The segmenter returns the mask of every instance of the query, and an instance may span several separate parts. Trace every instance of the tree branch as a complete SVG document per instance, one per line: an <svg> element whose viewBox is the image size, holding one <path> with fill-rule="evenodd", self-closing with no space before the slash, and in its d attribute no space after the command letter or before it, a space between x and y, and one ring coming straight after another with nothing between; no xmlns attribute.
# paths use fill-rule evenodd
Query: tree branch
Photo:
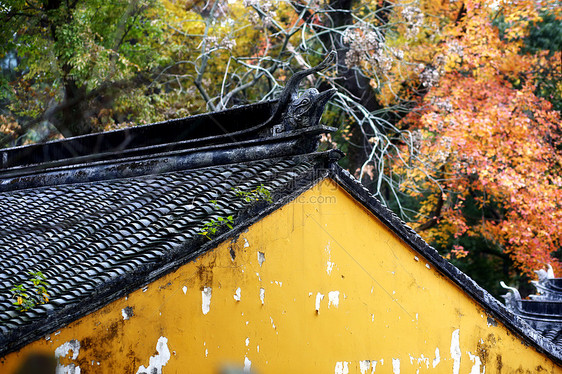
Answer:
<svg viewBox="0 0 562 374"><path fill-rule="evenodd" d="M419 226L418 226L417 230L420 231L424 231L436 226L441 216L441 212L444 204L443 194L439 193L438 199L437 203L432 212L430 215L431 217L430 219Z"/></svg>

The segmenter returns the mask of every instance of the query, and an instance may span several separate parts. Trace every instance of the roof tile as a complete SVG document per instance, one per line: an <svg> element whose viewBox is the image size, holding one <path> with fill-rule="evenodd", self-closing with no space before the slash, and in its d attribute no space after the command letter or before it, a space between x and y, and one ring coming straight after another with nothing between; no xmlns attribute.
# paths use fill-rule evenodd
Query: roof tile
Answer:
<svg viewBox="0 0 562 374"><path fill-rule="evenodd" d="M273 193L284 194L287 183L312 169L315 164L312 156L263 160L128 178L49 186L10 191L0 193L0 210L6 213L0 216L0 259L5 266L0 275L0 341L6 340L18 329L27 329L66 306L84 303L102 293L108 285L141 269L152 269L169 257L189 256L188 243L195 241L203 243L209 241L201 234L204 223L231 215L236 216L256 202L245 202L233 188L249 191L262 184ZM24 312L17 311L13 305L10 290L14 285L21 284L31 288L29 271L42 271L46 278L50 301Z"/></svg>

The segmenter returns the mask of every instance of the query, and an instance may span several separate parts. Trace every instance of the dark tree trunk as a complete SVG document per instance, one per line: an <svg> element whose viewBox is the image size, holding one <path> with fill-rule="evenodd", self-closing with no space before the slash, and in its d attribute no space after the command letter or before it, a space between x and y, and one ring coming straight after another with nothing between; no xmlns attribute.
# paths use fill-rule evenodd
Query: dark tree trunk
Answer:
<svg viewBox="0 0 562 374"><path fill-rule="evenodd" d="M65 85L65 94L62 111L59 119L55 121L55 125L64 137L82 135L91 132L91 128L87 124L85 116L85 103L86 91L84 87L79 87L73 79L68 79Z"/></svg>
<svg viewBox="0 0 562 374"><path fill-rule="evenodd" d="M64 101L57 106L57 111L51 115L46 113L45 118L51 122L64 137L68 137L85 134L91 132L91 129L87 122L84 110L86 105L86 99L87 93L85 87L78 86L74 79L70 77L72 67L66 61L62 65L64 93ZM42 19L49 27L51 37L55 43L59 41L58 29L63 22L70 22L72 19L72 13L78 1L67 2L64 5L61 0L47 0L44 4L45 17Z"/></svg>
<svg viewBox="0 0 562 374"><path fill-rule="evenodd" d="M339 79L339 83L348 93L356 98L358 102L368 110L372 112L382 108L368 79L353 69L348 68L345 63L346 54L349 50L349 45L344 43L340 35L334 33L332 34L324 34L322 42L326 45L332 45L336 48L337 54L337 74ZM347 152L348 169L352 172L361 167L368 156L370 151L368 141L365 137L359 124L353 124L350 130L350 145ZM352 9L356 1L350 0L331 0L329 5L333 11L329 13L331 21L330 28L340 28L353 24ZM362 115L358 113L359 118Z"/></svg>

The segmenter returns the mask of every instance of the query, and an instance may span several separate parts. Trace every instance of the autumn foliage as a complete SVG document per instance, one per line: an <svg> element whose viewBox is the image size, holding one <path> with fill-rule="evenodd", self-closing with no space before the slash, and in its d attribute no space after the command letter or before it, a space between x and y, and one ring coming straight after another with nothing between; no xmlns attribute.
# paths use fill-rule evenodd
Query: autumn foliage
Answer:
<svg viewBox="0 0 562 374"><path fill-rule="evenodd" d="M447 257L460 258L471 254L461 245L468 238L480 237L500 256L507 253L518 267L530 275L550 262L560 275L562 271L559 251L562 245L559 229L562 225L562 168L561 117L548 101L536 95L535 78L532 73L542 61L537 56L521 53L520 37L527 31L526 26L540 15L533 3L518 2L505 16L512 26L502 35L492 22L493 13L481 1L466 2L466 13L460 22L449 30L443 48L447 50L443 76L421 101L419 108L404 120L415 134L418 169L406 164L401 170L403 190L420 201L420 210L413 225L429 241L446 250ZM555 52L553 59L560 58L560 52ZM466 209L467 200L472 209Z"/></svg>

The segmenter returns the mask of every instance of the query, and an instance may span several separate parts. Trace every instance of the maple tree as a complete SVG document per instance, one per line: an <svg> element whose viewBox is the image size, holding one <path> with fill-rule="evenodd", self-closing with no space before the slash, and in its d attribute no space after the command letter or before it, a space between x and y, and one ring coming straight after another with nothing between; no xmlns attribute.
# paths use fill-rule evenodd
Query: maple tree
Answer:
<svg viewBox="0 0 562 374"><path fill-rule="evenodd" d="M444 45L448 50L439 81L424 97L419 110L411 113L405 120L416 135L416 152L419 158L413 161L424 165L418 169L404 163L400 169L402 188L420 204L413 225L426 239L438 247L451 259L482 255L484 247L487 254L515 264L528 275L550 263L558 273L562 270L560 252L562 245L558 231L562 221L561 135L560 112L553 110L551 103L537 95L535 68L543 62L546 54L523 54L521 36L528 32L527 25L541 16L536 4L519 2L516 9L504 9L506 19L512 20L502 35L493 22L493 11L482 2L466 2L466 13L461 22L448 30ZM560 59L559 50L552 55Z"/></svg>

